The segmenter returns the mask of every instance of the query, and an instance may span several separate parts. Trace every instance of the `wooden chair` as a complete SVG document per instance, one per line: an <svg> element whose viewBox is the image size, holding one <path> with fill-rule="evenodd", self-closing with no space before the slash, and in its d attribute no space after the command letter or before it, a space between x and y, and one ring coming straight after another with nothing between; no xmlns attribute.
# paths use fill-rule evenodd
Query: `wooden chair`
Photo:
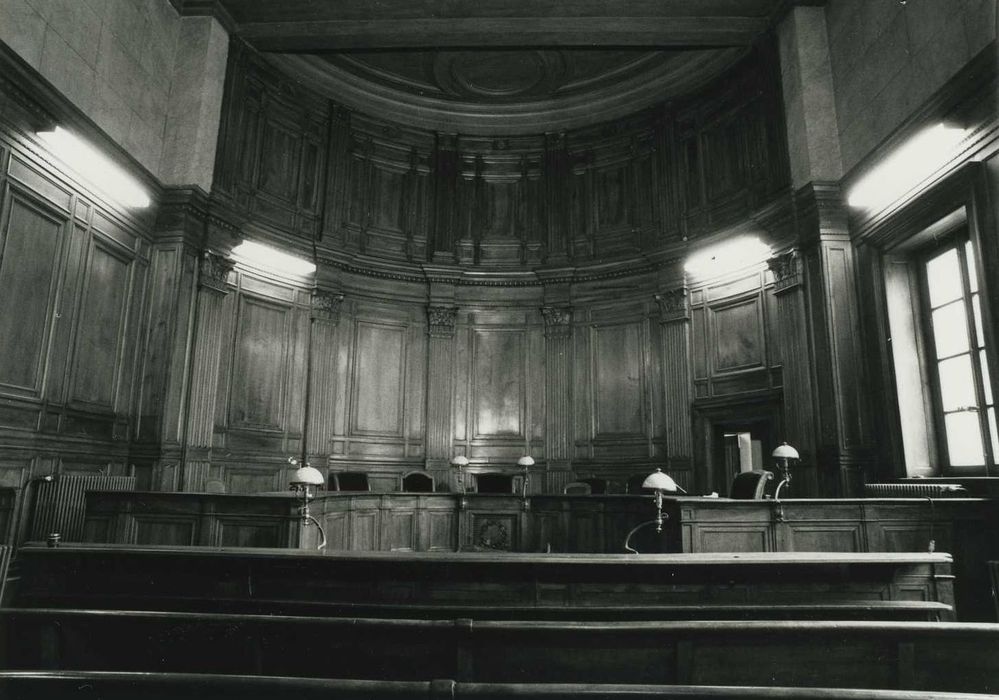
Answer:
<svg viewBox="0 0 999 700"><path fill-rule="evenodd" d="M592 491L590 484L581 481L579 482L571 482L565 485L562 492L566 495L591 495Z"/></svg>
<svg viewBox="0 0 999 700"><path fill-rule="evenodd" d="M432 475L424 471L412 471L403 475L401 479L401 489L403 492L418 493L430 493L434 492L435 486L435 481Z"/></svg>
<svg viewBox="0 0 999 700"><path fill-rule="evenodd" d="M731 499L758 500L762 499L764 494L767 482L773 479L773 473L765 470L757 471L742 472L734 477L731 487L729 496Z"/></svg>
<svg viewBox="0 0 999 700"><path fill-rule="evenodd" d="M346 492L366 492L370 491L370 486L367 474L363 472L336 472L331 475L331 490Z"/></svg>
<svg viewBox="0 0 999 700"><path fill-rule="evenodd" d="M594 495L602 495L607 493L608 487L608 483L606 479L594 477L579 479L578 482L586 484L590 486L590 493Z"/></svg>

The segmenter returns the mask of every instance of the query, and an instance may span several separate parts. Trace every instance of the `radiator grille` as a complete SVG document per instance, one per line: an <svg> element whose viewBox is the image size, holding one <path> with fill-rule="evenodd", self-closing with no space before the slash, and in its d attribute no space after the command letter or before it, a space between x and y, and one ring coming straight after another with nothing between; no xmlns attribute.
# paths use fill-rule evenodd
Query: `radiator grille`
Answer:
<svg viewBox="0 0 999 700"><path fill-rule="evenodd" d="M58 532L61 536L62 541L73 542L83 541L86 491L130 491L135 489L135 476L111 476L102 474L60 475L53 482L39 482L35 512L30 533L30 539L37 540L45 539L50 533Z"/></svg>
<svg viewBox="0 0 999 700"><path fill-rule="evenodd" d="M865 497L882 498L905 498L928 497L935 498L961 496L966 495L966 490L959 484L933 483L926 484L912 483L877 483L864 485L864 493Z"/></svg>

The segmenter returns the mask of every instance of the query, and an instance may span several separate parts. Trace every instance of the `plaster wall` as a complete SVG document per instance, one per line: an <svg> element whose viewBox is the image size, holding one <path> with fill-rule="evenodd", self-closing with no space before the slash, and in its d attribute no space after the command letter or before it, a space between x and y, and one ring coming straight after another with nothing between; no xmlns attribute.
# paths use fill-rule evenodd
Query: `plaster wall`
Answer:
<svg viewBox="0 0 999 700"><path fill-rule="evenodd" d="M972 58L996 37L996 0L830 0L825 8L843 169L847 172L888 136L916 109L938 90Z"/></svg>

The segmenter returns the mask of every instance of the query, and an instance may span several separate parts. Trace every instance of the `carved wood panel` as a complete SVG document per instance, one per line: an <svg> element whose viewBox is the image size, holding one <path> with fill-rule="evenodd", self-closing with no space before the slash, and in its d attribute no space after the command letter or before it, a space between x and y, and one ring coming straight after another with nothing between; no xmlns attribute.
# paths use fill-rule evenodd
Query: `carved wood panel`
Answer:
<svg viewBox="0 0 999 700"><path fill-rule="evenodd" d="M644 435L643 406L645 395L645 353L643 343L644 337L642 324L638 322L625 324L597 326L592 329L593 341L593 398L595 425L594 437L630 435Z"/></svg>
<svg viewBox="0 0 999 700"><path fill-rule="evenodd" d="M239 303L229 414L231 427L263 428L277 430L281 428L287 388L287 365L289 352L290 308L259 298L243 294Z"/></svg>
<svg viewBox="0 0 999 700"><path fill-rule="evenodd" d="M407 403L406 388L407 330L405 326L381 324L365 321L357 321L355 338L352 410L352 434L387 435L402 437L404 421L403 410Z"/></svg>

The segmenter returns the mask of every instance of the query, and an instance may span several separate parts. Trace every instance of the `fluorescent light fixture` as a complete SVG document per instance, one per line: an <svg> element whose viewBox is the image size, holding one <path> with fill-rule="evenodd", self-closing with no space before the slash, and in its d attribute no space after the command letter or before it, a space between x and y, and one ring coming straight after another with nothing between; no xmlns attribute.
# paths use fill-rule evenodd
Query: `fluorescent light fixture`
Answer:
<svg viewBox="0 0 999 700"><path fill-rule="evenodd" d="M875 209L880 208L896 200L924 180L945 163L966 134L966 129L946 126L941 122L916 135L897 149L856 184L849 194L848 203L853 207Z"/></svg>
<svg viewBox="0 0 999 700"><path fill-rule="evenodd" d="M130 176L92 145L60 126L56 126L54 130L37 132L39 137L59 159L90 183L94 187L114 199L123 206L131 208L144 208L150 205L151 201L146 191Z"/></svg>
<svg viewBox="0 0 999 700"><path fill-rule="evenodd" d="M684 266L687 272L699 276L714 276L723 274L762 263L772 255L771 247L754 237L740 237L720 243L690 256Z"/></svg>
<svg viewBox="0 0 999 700"><path fill-rule="evenodd" d="M234 248L232 252L233 257L239 261L255 267L273 272L295 276L304 276L316 272L316 266L313 262L281 251L273 247L252 241L244 241Z"/></svg>

